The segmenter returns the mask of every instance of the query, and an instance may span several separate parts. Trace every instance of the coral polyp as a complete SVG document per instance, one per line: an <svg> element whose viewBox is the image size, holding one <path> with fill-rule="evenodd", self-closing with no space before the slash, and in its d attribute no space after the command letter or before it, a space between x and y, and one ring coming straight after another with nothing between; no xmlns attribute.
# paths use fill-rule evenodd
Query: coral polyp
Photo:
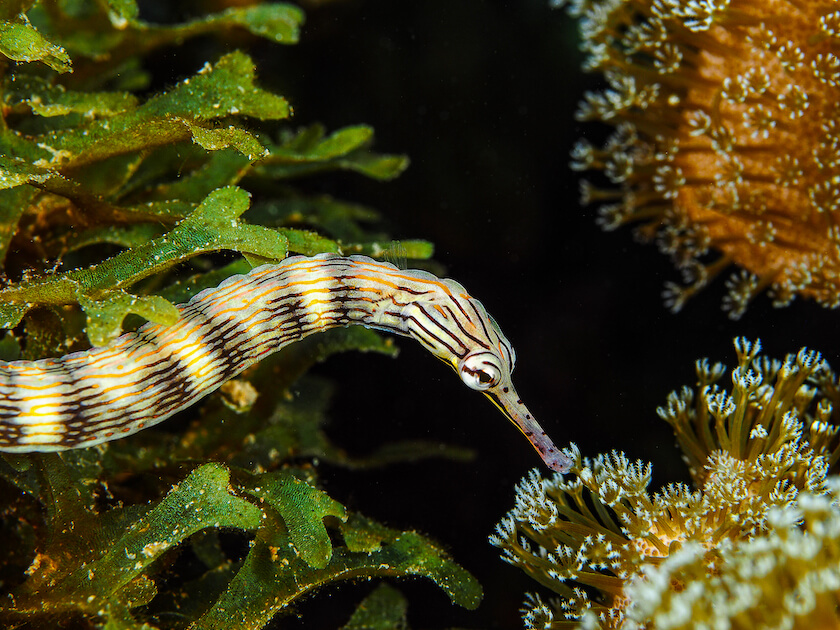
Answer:
<svg viewBox="0 0 840 630"><path fill-rule="evenodd" d="M799 294L830 308L840 305L840 138L837 118L840 95L840 12L835 1L659 0L628 1L572 0L570 12L579 17L586 70L601 72L609 85L603 92L587 94L578 111L579 120L601 121L615 128L601 149L582 139L573 150L573 169L603 171L611 186L582 185L583 202L600 203L600 223L606 230L634 222L643 238L656 238L660 250L671 256L683 275L683 283L666 285L665 304L675 311L714 277L734 265L723 307L736 319L756 295L769 287L775 306L784 306Z"/></svg>

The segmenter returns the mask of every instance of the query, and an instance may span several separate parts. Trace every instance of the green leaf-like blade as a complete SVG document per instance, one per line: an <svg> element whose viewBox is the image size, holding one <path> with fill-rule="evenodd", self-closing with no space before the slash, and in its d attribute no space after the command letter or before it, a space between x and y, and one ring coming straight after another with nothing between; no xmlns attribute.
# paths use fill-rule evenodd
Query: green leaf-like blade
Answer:
<svg viewBox="0 0 840 630"><path fill-rule="evenodd" d="M266 502L278 511L288 529L291 540L303 560L312 567L319 569L326 567L332 555L332 544L322 519L332 516L344 521L348 516L344 507L325 493L287 473L282 473L261 475L256 486L249 488L248 492L262 501Z"/></svg>
<svg viewBox="0 0 840 630"><path fill-rule="evenodd" d="M297 43L299 36L299 30L304 20L304 13L294 5L274 3L267 3L255 6L240 8L231 8L216 16L212 16L206 20L212 24L229 22L241 26L256 35L278 43L287 44Z"/></svg>
<svg viewBox="0 0 840 630"><path fill-rule="evenodd" d="M136 522L117 540L112 543L102 557L72 574L57 590L56 597L77 598L83 593L93 593L100 603L142 573L152 562L196 532L209 528L232 527L247 530L256 529L261 521L261 511L251 503L229 492L230 472L219 464L210 463L197 468L180 484L171 490L162 501ZM86 602L88 608L94 602Z"/></svg>
<svg viewBox="0 0 840 630"><path fill-rule="evenodd" d="M79 303L87 315L86 333L93 346L103 346L120 334L123 321L128 314L136 314L149 321L165 325L172 325L179 319L179 310L166 300L158 296L135 296L121 290L112 290L96 300L91 299L81 292L78 297Z"/></svg>
<svg viewBox="0 0 840 630"><path fill-rule="evenodd" d="M352 170L376 179L387 180L399 175L409 164L408 158L404 156L382 155L373 153L368 148L373 136L373 131L370 127L362 125L343 128L325 137L323 126L313 125L298 132L296 136L286 140L282 145L269 146L270 155L263 160L255 169L261 176L279 179L311 174L329 170L341 169Z"/></svg>
<svg viewBox="0 0 840 630"><path fill-rule="evenodd" d="M41 61L58 72L68 72L72 70L70 57L65 49L47 40L28 22L20 21L8 21L2 20L0 24L0 53L15 61L28 62Z"/></svg>
<svg viewBox="0 0 840 630"><path fill-rule="evenodd" d="M184 121L191 133L194 142L209 151L216 151L230 147L236 149L251 161L268 154L268 150L248 131L231 126L223 129L202 127L189 121Z"/></svg>
<svg viewBox="0 0 840 630"><path fill-rule="evenodd" d="M359 517L353 517L340 526L343 533L361 528L369 538L376 540L377 547L364 551L351 551L345 547L335 548L328 565L320 570L310 566L287 545L275 546L270 526L261 528L244 564L211 609L190 626L191 630L218 630L225 629L258 630L298 597L322 585L340 580L380 576L422 576L432 580L447 593L452 602L470 609L476 609L482 597L482 588L471 574L448 558L445 553L430 541L417 533L395 531Z"/></svg>
<svg viewBox="0 0 840 630"><path fill-rule="evenodd" d="M137 107L138 100L135 96L124 92L82 92L69 89L50 78L24 74L17 74L6 78L3 84L4 89L3 98L6 104L19 110L24 106L29 107L35 114L45 117L63 116L73 113L77 113L88 119L118 115Z"/></svg>
<svg viewBox="0 0 840 630"><path fill-rule="evenodd" d="M170 91L152 98L136 109L119 117L101 121L96 120L67 131L52 132L40 139L40 144L63 156L62 168L76 167L98 161L112 156L179 142L192 137L191 128L201 122L234 115L249 116L263 120L277 120L287 118L290 113L288 102L282 97L260 89L254 84L255 74L253 61L245 53L235 52L224 56L214 65L207 64L199 73L187 79ZM240 145L249 134L245 131L237 140ZM207 137L207 130L201 130L201 137ZM260 149L252 152L259 156L264 150Z"/></svg>

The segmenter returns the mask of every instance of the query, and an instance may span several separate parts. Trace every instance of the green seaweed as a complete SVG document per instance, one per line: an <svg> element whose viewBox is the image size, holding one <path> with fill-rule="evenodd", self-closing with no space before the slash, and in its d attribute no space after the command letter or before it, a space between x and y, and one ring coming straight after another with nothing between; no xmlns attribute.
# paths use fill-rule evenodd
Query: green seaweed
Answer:
<svg viewBox="0 0 840 630"><path fill-rule="evenodd" d="M40 493L47 507L51 535L27 571L27 578L0 606L0 618L10 622L57 615L91 616L115 627L138 627L132 610L153 603L158 593L152 576L165 557L196 534L225 528L253 534L255 538L242 564L233 570L228 559L217 549L199 551L202 560L216 560L205 568L211 572L226 569L233 575L208 609L195 608L195 618L181 619L192 628L260 628L300 596L329 582L367 576L421 575L434 580L457 604L474 609L482 592L475 579L451 561L435 544L418 534L387 529L357 515L349 518L346 508L316 488L303 470L299 479L289 471L238 476L217 462L199 465L159 501L150 505L120 506L100 513L95 510L95 493L81 466L67 463L58 454L34 458ZM327 526L341 533L346 544L334 544L327 532Z"/></svg>
<svg viewBox="0 0 840 630"><path fill-rule="evenodd" d="M11 21L4 19L0 24L0 52L7 58L17 61L28 62L41 61L57 72L68 72L71 68L70 57L65 49L49 41L35 28L25 20L17 20Z"/></svg>
<svg viewBox="0 0 840 630"><path fill-rule="evenodd" d="M236 221L249 205L245 191L225 186L236 182L255 167L250 179L276 179L291 164L311 172L350 167L372 177L389 179L406 167L406 159L396 156L371 157L368 148L373 132L368 126L354 126L326 136L319 124L290 135L281 143L262 142L248 130L231 124L223 128L206 126L208 121L233 114L268 120L286 119L290 111L284 98L255 88L253 63L245 54L234 51L171 90L137 105L135 99L104 94L109 113L122 104L120 114L100 119L103 109L90 110L79 125L49 132L25 142L15 134L0 142L0 182L7 187L10 205L5 209L10 226L24 217L39 189L63 199L57 203L86 208L87 216L116 222L77 232L73 231L53 236L47 246L57 257L93 245L107 243L129 247L125 252L86 268L10 284L0 291L0 327L16 327L32 307L78 303L88 315L87 335L93 345L102 345L118 334L124 317L132 312L162 324L172 324L177 312L162 300L127 294L125 288L197 255L224 250L239 251L255 264L283 259L290 251L306 254L342 250L339 242L305 230L268 228ZM192 175L180 176L170 185L150 176L142 167L142 156L127 159L130 155L191 141L203 150L201 164ZM135 179L156 184L143 203L121 205L121 197L139 197ZM181 152L154 161L156 168L184 163ZM147 241L163 224L181 220L173 229ZM352 251L375 253L376 247L350 243ZM0 238L0 257L7 250L12 237ZM102 164L111 184L109 190L101 186ZM70 100L77 104L97 100L76 96ZM418 256L431 255L429 246L415 251ZM32 102L18 93L11 101ZM57 87L51 91L61 97L69 94ZM48 90L42 90L37 99L43 104Z"/></svg>
<svg viewBox="0 0 840 630"><path fill-rule="evenodd" d="M356 519L342 529L346 539L350 536L346 533L375 535L376 549L353 549L350 544L336 547L328 564L321 568L310 565L288 542L287 536L276 536L276 530L267 530L263 537L259 532L244 564L219 600L190 628L217 628L221 627L260 628L279 610L317 586L328 581L352 579L377 575L399 576L422 575L431 579L446 591L452 601L470 609L477 607L481 591L476 581L465 571L450 561L443 552L427 539L413 532L399 532L370 523L364 519ZM284 579L282 572L294 573L295 580Z"/></svg>
<svg viewBox="0 0 840 630"><path fill-rule="evenodd" d="M329 131L321 123L288 123L293 112L286 97L264 86L247 48L252 39L294 45L305 17L299 8L282 3L263 3L206 14L175 25L144 22L135 0L45 0L0 3L0 329L0 354L4 360L37 359L105 343L144 320L169 325L178 318L175 305L257 264L280 261L290 254L357 253L388 259L398 249L402 258L425 259L433 254L430 242L407 239L396 249L389 235L377 229L381 215L364 205L331 198L319 191L319 179L341 170L383 182L407 168L407 157L373 152L373 129L363 123ZM307 338L260 362L178 419L116 442L57 454L2 455L0 468L0 496L0 537L0 626L19 628L262 628L274 617L289 614L300 598L330 584L359 579L418 576L432 580L459 606L476 608L482 588L434 542L419 533L388 528L369 519L323 491L313 461L351 471L430 457L470 460L472 452L425 442L388 442L356 455L333 443L325 431L335 384L306 372L337 352L358 351L396 355L394 341L354 326ZM221 50L182 80L160 88L142 63L148 54L165 46L185 46L196 36L227 36L236 30L239 50ZM373 591L349 618L348 628L405 626L407 601L391 586Z"/></svg>
<svg viewBox="0 0 840 630"><path fill-rule="evenodd" d="M180 24L170 25L158 25L139 20L137 3L133 0L109 0L105 2L84 1L71 3L20 3L17 17L11 10L6 14L14 18L11 23L19 27L27 27L28 59L11 58L22 61L41 61L59 72L71 71L71 59L65 55L73 55L72 70L77 74L89 75L97 71L115 74L127 60L166 45L183 42L189 38L211 34L224 35L234 29L243 29L252 34L280 44L297 43L304 16L299 8L289 4L271 3L249 7L233 8ZM12 49L21 48L10 33L6 46ZM33 24L46 34L48 39L36 31Z"/></svg>

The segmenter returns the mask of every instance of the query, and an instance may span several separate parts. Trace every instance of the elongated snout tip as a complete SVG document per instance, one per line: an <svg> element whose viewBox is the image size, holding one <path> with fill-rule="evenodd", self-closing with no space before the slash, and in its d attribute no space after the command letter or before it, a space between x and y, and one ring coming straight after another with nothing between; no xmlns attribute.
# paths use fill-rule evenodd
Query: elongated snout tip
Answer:
<svg viewBox="0 0 840 630"><path fill-rule="evenodd" d="M538 423L534 422L535 429L530 427L527 431L521 428L523 432L540 455L545 464L553 471L564 474L569 472L573 465L573 461L560 449L556 446L548 435L543 431Z"/></svg>
<svg viewBox="0 0 840 630"><path fill-rule="evenodd" d="M571 469L573 465L573 461L561 450L555 448L554 452L546 454L541 453L542 459L551 470L563 474L568 473Z"/></svg>
<svg viewBox="0 0 840 630"><path fill-rule="evenodd" d="M500 395L487 392L488 396L519 429L525 435L547 466L552 470L559 473L569 473L574 463L562 450L558 448L520 400L513 389L509 388L507 395Z"/></svg>

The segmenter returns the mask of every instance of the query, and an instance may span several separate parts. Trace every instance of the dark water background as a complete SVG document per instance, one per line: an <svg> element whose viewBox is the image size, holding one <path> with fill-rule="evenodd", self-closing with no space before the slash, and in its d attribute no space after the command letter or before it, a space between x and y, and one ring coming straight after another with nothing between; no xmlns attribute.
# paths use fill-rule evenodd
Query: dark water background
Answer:
<svg viewBox="0 0 840 630"><path fill-rule="evenodd" d="M679 281L679 274L654 246L636 244L630 229L605 234L594 223L595 212L578 204L578 175L568 168L570 147L582 135L598 144L606 129L574 121L574 110L584 90L598 87L599 78L580 74L575 22L540 1L427 0L423 2L357 0L311 9L298 47L252 46L262 84L288 96L301 125L321 120L330 129L363 122L375 127L377 151L409 154L413 164L401 178L381 185L350 174L312 180L312 188L378 208L394 238L426 238L437 244L436 259L488 308L512 342L519 356L514 385L537 418L558 443L575 442L587 456L615 449L654 463L654 487L687 478L670 429L654 412L671 390L694 383L693 361L702 356L734 365L733 336L760 337L768 354L779 358L805 345L821 351L837 367L837 313L800 301L785 310L774 310L763 296L735 323L721 311L722 279L690 302L684 312L675 316L664 309L660 294L665 280ZM398 340L402 353L396 361L373 355L344 355L317 370L341 382L329 434L352 452L362 453L385 441L419 438L473 447L479 455L473 464L429 461L359 474L324 468L325 489L345 504L391 526L422 531L441 542L485 587L485 600L477 613L451 607L443 593L425 581L401 581L398 586L409 595L411 627L522 627L517 610L524 592L538 586L501 560L485 538L513 503L513 485L540 461L526 442L483 397L464 388L457 376L409 340ZM317 594L300 608L301 621L285 620L277 627L335 627L344 621L371 584ZM169 67L192 73L191 61L168 58ZM218 42L206 43L206 55L218 54Z"/></svg>

